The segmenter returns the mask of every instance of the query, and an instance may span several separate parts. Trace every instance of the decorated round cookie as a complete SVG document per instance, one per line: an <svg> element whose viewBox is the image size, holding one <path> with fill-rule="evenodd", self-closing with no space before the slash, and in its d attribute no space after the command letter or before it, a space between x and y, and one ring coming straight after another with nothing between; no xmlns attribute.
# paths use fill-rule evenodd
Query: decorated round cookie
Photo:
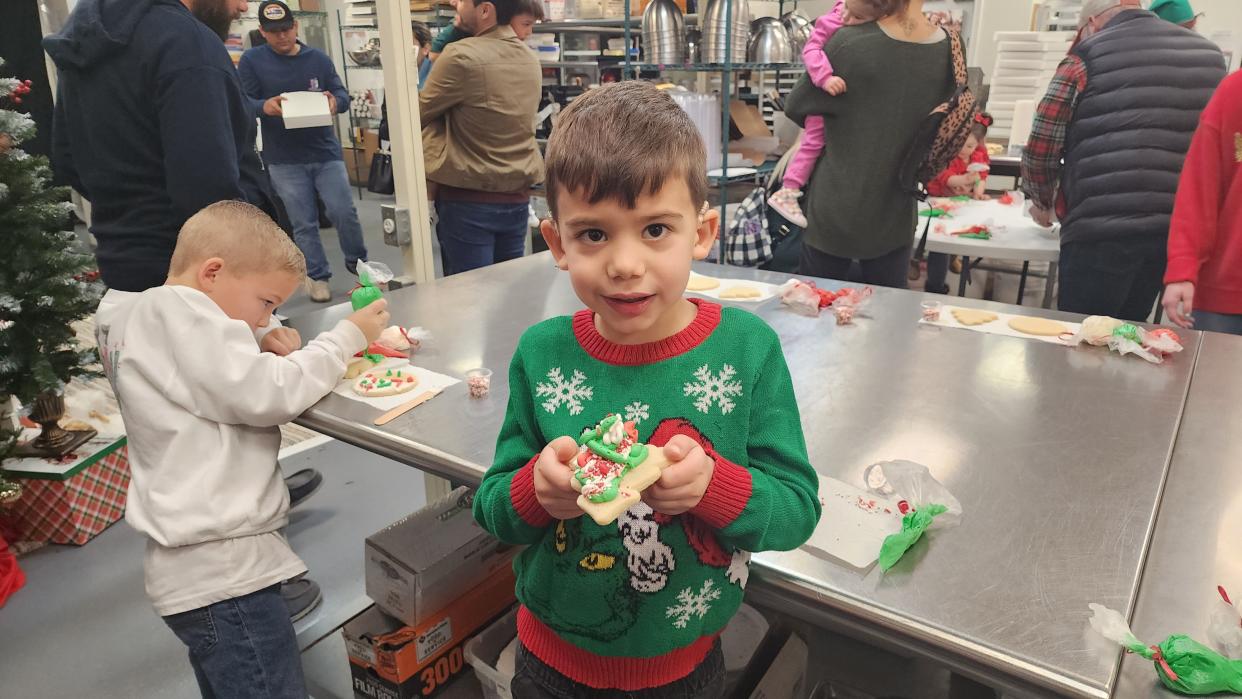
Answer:
<svg viewBox="0 0 1242 699"><path fill-rule="evenodd" d="M360 395L367 397L381 397L405 393L417 386L419 380L410 371L399 369L386 369L367 372L360 376L354 384L354 391Z"/></svg>

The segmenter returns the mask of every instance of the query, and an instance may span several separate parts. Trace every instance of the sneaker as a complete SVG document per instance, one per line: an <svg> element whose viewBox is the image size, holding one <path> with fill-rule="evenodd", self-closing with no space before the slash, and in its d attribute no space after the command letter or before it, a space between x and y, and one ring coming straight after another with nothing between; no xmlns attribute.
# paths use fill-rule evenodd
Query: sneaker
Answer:
<svg viewBox="0 0 1242 699"><path fill-rule="evenodd" d="M807 227L807 221L797 201L802 195L802 191L783 187L769 197L767 203L776 210L779 214L798 227L803 228Z"/></svg>
<svg viewBox="0 0 1242 699"><path fill-rule="evenodd" d="M303 574L281 583L281 594L287 608L291 622L296 622L305 617L321 603L322 595L319 585Z"/></svg>
<svg viewBox="0 0 1242 699"><path fill-rule="evenodd" d="M325 303L331 301L331 291L327 280L314 280L307 278L307 291L312 301L320 303Z"/></svg>
<svg viewBox="0 0 1242 699"><path fill-rule="evenodd" d="M323 485L323 475L315 469L304 469L284 478L284 481L289 492L289 505L290 509L294 508L303 503Z"/></svg>

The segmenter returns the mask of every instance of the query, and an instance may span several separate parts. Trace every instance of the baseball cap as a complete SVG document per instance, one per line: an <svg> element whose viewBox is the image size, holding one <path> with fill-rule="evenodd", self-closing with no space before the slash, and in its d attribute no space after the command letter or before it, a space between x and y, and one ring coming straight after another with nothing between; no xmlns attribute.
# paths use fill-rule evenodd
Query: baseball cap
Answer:
<svg viewBox="0 0 1242 699"><path fill-rule="evenodd" d="M289 6L279 0L266 0L259 5L258 14L260 26L265 31L284 31L292 27L294 23L294 18Z"/></svg>
<svg viewBox="0 0 1242 699"><path fill-rule="evenodd" d="M1188 22L1195 18L1196 14L1188 0L1154 0L1148 10L1167 21L1176 24L1180 24Z"/></svg>

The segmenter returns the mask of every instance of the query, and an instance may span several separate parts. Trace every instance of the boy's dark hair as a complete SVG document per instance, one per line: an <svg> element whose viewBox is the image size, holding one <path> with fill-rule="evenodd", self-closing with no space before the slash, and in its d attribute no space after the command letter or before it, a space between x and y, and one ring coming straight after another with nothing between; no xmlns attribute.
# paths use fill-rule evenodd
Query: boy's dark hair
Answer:
<svg viewBox="0 0 1242 699"><path fill-rule="evenodd" d="M543 21L545 18L542 0L516 0L516 7L514 13L515 17L523 14L527 14L532 16L536 22Z"/></svg>
<svg viewBox="0 0 1242 699"><path fill-rule="evenodd" d="M632 209L641 195L657 193L669 178L684 177L696 211L707 199L706 148L697 129L684 110L666 93L648 82L631 80L593 88L574 100L560 115L550 136L545 158L547 199L553 219L557 219L557 196L564 191L576 192L592 204L614 197Z"/></svg>
<svg viewBox="0 0 1242 699"><path fill-rule="evenodd" d="M420 48L425 47L430 47L433 38L428 25L423 22L416 20L411 20L411 26L414 39L418 44Z"/></svg>
<svg viewBox="0 0 1242 699"><path fill-rule="evenodd" d="M486 2L493 4L495 8L497 24L499 26L509 24L517 13L518 5L517 0L475 0L475 6L480 5Z"/></svg>

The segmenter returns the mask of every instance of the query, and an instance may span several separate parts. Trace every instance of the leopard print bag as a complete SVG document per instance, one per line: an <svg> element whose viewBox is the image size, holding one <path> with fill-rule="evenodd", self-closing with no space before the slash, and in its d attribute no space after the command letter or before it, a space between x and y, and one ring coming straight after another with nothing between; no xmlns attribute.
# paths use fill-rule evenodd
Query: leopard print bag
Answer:
<svg viewBox="0 0 1242 699"><path fill-rule="evenodd" d="M926 184L943 170L958 153L966 141L977 105L975 97L967 86L967 70L962 41L957 33L945 30L950 40L952 65L955 87L949 98L930 112L919 126L898 173L901 189L922 201L927 199Z"/></svg>

